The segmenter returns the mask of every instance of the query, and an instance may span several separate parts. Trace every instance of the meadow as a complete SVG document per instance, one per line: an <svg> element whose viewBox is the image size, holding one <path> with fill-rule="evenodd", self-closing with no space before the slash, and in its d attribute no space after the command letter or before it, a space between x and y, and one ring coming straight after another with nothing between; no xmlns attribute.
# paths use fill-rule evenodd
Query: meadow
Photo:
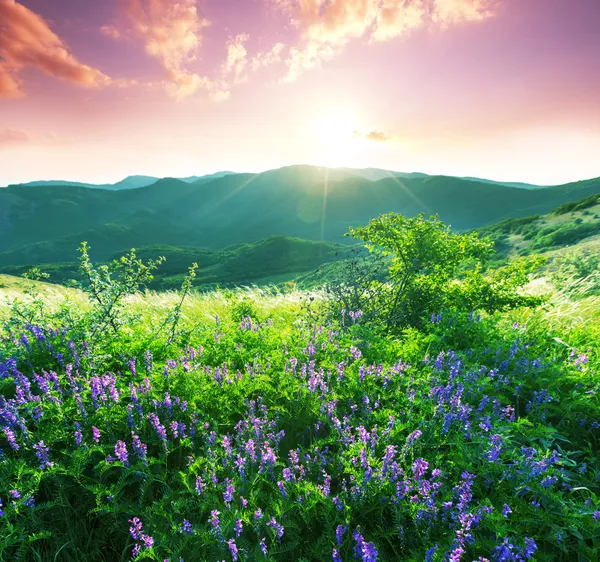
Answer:
<svg viewBox="0 0 600 562"><path fill-rule="evenodd" d="M157 293L145 290L158 263L144 262L131 254L111 266L94 267L84 250L80 264L87 282L78 289L61 289L39 282L4 277L0 354L0 560L142 560L171 561L217 560L450 561L596 560L600 547L600 355L600 296L572 292L564 274L530 282L536 258L492 272L479 268L492 246L474 234L454 235L435 222L389 216L354 232L367 246L383 248L390 277L382 282L370 279L361 300L352 301L358 285L301 291L292 287L195 292L193 266L179 291ZM345 302L365 304L346 308Z"/></svg>

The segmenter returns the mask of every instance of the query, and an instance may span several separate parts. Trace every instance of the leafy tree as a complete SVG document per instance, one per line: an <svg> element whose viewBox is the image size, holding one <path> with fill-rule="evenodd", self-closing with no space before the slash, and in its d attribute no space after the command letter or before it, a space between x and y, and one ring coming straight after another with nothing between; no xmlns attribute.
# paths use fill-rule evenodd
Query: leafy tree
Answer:
<svg viewBox="0 0 600 562"><path fill-rule="evenodd" d="M422 214L411 219L393 212L371 220L366 226L350 229L349 235L362 240L371 254L360 267L353 263L342 280L328 288L331 298L329 302L330 312L336 313L361 310L365 321L387 332L409 326L418 326L432 314L448 308L483 309L491 312L534 303L533 299L519 294L518 289L526 283L530 272L540 265L540 258L523 258L491 273L486 272L485 266L493 251L493 242L481 238L475 233L455 233L436 217L427 218ZM382 267L386 270L382 278Z"/></svg>

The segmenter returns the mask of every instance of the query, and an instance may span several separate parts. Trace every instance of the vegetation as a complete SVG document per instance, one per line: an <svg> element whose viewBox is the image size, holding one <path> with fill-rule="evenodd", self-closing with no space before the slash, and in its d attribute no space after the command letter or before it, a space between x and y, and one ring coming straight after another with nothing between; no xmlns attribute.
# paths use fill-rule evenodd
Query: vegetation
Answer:
<svg viewBox="0 0 600 562"><path fill-rule="evenodd" d="M158 256L165 258L148 286L155 289L171 289L179 287L185 276L190 263L200 264L196 277L195 284L209 288L218 285L222 287L260 283L263 279L278 275L291 278L323 264L347 258L351 252L350 248L337 244L317 242L292 238L275 236L255 243L242 244L219 251L214 251L190 247L180 247L161 245L148 246L138 249L136 253L142 260L148 260ZM42 268L50 281L78 287L85 280L77 262L44 264ZM20 275L30 270L30 265L4 266L3 271L9 274ZM106 265L120 257L115 255Z"/></svg>
<svg viewBox="0 0 600 562"><path fill-rule="evenodd" d="M600 194L594 194L582 199L577 201L564 203L556 208L553 212L553 214L558 215L584 210L599 204L600 202Z"/></svg>
<svg viewBox="0 0 600 562"><path fill-rule="evenodd" d="M413 219L390 213L371 220L367 226L351 229L349 234L363 241L368 249L382 259L363 258L366 263L358 265L350 260L345 276L329 284L331 312L337 317L341 310L362 310L364 324L382 327L386 334L410 326L419 327L424 319L456 305L464 310L482 309L491 312L537 303L535 299L521 295L516 291L528 281L528 274L540 266L540 260L536 258L518 260L492 273L485 273L485 265L492 252L492 243L473 234L455 234L435 216L427 220L422 214ZM378 268L377 274L372 273L374 267Z"/></svg>
<svg viewBox="0 0 600 562"><path fill-rule="evenodd" d="M544 305L503 310L526 302L506 302L527 274L519 267L493 282L476 263L489 253L489 244L472 234L454 234L436 220L386 215L352 232L383 254L374 272L388 272L392 292L402 284L399 328L386 335L389 318L350 307L331 317L327 293L217 291L203 295L190 294L193 267L178 294L143 293L156 267L132 253L109 265L93 268L84 245L80 261L88 281L83 294L72 290L54 300L31 293L13 301L6 310L0 349L0 558L4 560L389 560L593 560L600 547L599 373L600 307L594 296L571 304L563 293ZM426 296L435 297L436 314L417 314ZM471 275L475 275L478 300L469 300ZM483 282L493 307L480 299Z"/></svg>
<svg viewBox="0 0 600 562"><path fill-rule="evenodd" d="M548 188L522 189L472 180L438 176L390 177L376 181L357 176L351 171L295 166L256 174L231 174L207 182L201 179L191 183L174 179L162 179L149 186L136 189L110 190L70 186L17 186L0 189L0 266L38 266L42 263L76 262L78 244L85 239L93 249L96 260L106 261L132 247L139 248L158 244L220 250L233 245L255 242L277 235L320 241L341 243L349 226L365 224L371 218L390 211L402 212L404 216L417 216L420 212L436 213L456 230L479 228L504 219L548 212L560 204L596 194L600 191L600 179Z"/></svg>

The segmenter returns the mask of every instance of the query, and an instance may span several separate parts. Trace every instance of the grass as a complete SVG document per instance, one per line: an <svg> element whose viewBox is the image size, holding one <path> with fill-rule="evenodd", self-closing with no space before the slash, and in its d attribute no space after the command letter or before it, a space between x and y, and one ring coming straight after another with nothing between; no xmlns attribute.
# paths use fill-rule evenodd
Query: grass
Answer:
<svg viewBox="0 0 600 562"><path fill-rule="evenodd" d="M182 308L182 329L174 343L153 335L157 325L179 304L179 294L149 292L127 297L122 328L86 347L78 334L91 306L80 292L34 284L43 293L44 309L34 323L20 324L9 307L1 308L13 335L0 341L2 424L13 432L1 434L0 489L0 555L1 559L64 560L355 560L474 560L593 560L600 544L597 425L600 411L595 397L599 383L600 300L597 296L575 301L537 280L529 291L553 291L544 306L479 317L456 312L398 337L382 338L346 315L328 326L313 325L306 306L318 306L322 293L255 288L190 295ZM32 304L31 283L7 279L4 291ZM65 303L75 321L64 334L52 330L66 322Z"/></svg>

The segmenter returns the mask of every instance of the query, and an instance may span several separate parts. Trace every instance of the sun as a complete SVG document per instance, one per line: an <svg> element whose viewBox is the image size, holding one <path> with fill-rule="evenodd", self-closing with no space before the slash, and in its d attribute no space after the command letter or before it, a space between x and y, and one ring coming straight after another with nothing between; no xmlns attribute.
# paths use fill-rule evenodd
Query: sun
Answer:
<svg viewBox="0 0 600 562"><path fill-rule="evenodd" d="M317 157L320 164L330 167L336 167L351 166L355 161L358 148L357 133L360 129L360 123L355 113L348 111L342 111L333 109L319 114L315 126L315 147L318 151Z"/></svg>

